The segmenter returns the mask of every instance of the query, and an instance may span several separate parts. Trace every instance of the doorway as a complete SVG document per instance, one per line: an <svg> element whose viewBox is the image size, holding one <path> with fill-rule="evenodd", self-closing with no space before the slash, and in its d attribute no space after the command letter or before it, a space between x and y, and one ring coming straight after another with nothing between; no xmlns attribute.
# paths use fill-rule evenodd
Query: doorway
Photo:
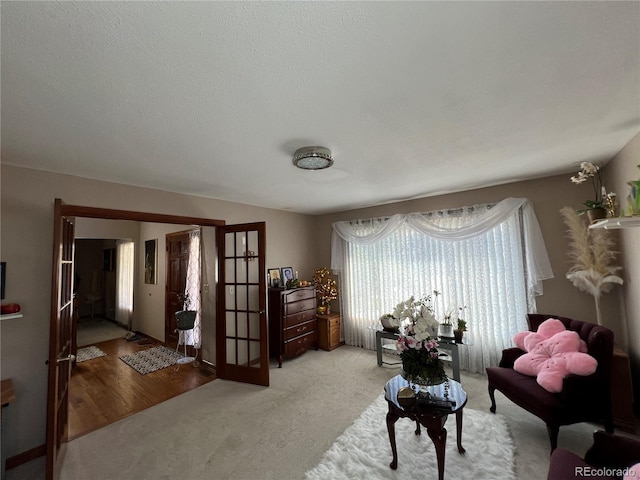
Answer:
<svg viewBox="0 0 640 480"><path fill-rule="evenodd" d="M71 291L73 284L73 241L75 237L74 223L76 217L206 226L216 227L216 261L223 281L217 283L218 301L216 307L217 317L224 319L233 311L237 315L249 315L255 318L256 329L251 339L243 339L236 334L229 341L226 321L216 321L216 362L220 367L219 378L268 385L268 334L265 310L266 294L266 274L264 256L265 223L259 223L235 226L235 228L258 232L257 253L236 249L229 257L226 250L230 244L224 240L234 226L226 226L224 221L218 220L69 205L56 198L54 212L52 300L51 307L49 358L49 380L47 406L47 448L46 471L48 480L59 478L59 468L64 457L65 443L68 439L68 384L70 376L69 364L74 358L69 352L72 324L71 318L72 312ZM235 364L232 357L227 356L228 345L236 349L236 360L238 342L249 341L259 347L260 362L251 364L252 375L246 375L245 368ZM234 290L239 286L246 286L259 297L250 306L234 305L227 311L225 293L228 288ZM252 280L229 277L224 261L253 261L258 267Z"/></svg>

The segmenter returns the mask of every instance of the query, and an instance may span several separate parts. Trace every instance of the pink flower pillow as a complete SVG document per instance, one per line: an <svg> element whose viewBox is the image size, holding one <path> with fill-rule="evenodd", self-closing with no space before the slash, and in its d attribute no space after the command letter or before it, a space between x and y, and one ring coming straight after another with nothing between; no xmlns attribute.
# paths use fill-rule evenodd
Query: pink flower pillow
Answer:
<svg viewBox="0 0 640 480"><path fill-rule="evenodd" d="M639 463L632 466L627 469L625 469L626 471L623 480L637 480L640 476L640 463Z"/></svg>
<svg viewBox="0 0 640 480"><path fill-rule="evenodd" d="M514 364L514 370L525 375L536 376L537 383L548 391L556 393L562 391L563 379L570 374L587 376L595 372L597 367L597 361L589 355L580 351L582 341L577 332L564 330L554 334L550 337L537 342L533 345L525 339L525 346L529 347L529 351L517 359Z"/></svg>
<svg viewBox="0 0 640 480"><path fill-rule="evenodd" d="M567 330L561 320L550 318L541 323L537 331L537 332L526 331L517 333L514 337L513 340L516 346L527 353L537 344L542 341L552 337L554 334ZM586 344L583 340L580 340L580 352L587 353L588 350Z"/></svg>

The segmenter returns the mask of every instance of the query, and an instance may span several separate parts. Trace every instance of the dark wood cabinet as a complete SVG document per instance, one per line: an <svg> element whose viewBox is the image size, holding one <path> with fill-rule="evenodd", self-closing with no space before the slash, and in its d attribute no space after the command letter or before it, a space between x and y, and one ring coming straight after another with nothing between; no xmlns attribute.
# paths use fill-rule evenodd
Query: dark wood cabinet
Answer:
<svg viewBox="0 0 640 480"><path fill-rule="evenodd" d="M339 313L331 313L333 314L317 315L317 324L318 346L324 350L330 351L344 344L345 343L340 341L341 335L341 317Z"/></svg>
<svg viewBox="0 0 640 480"><path fill-rule="evenodd" d="M611 384L612 392L612 399L613 421L615 426L626 432L632 433L636 434L636 418L633 411L633 395L632 391L629 358L627 354L619 347L615 345L612 363L612 380Z"/></svg>
<svg viewBox="0 0 640 480"><path fill-rule="evenodd" d="M290 289L276 288L269 288L269 341L270 355L278 358L278 363L281 368L283 358L297 356L302 354L312 347L318 349L316 321L316 291L314 286Z"/></svg>

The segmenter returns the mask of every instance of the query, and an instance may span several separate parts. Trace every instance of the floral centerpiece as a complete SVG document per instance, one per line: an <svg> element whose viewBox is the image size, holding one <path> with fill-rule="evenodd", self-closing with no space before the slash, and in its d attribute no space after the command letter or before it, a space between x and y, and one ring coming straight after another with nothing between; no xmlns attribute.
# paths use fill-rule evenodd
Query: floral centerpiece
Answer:
<svg viewBox="0 0 640 480"><path fill-rule="evenodd" d="M326 313L330 313L330 301L337 299L337 283L332 277L330 271L324 267L316 270L313 278L313 282L316 288L316 294L319 304L319 312Z"/></svg>
<svg viewBox="0 0 640 480"><path fill-rule="evenodd" d="M435 319L430 294L416 300L414 296L398 304L392 314L382 315L392 325L399 329L399 336L396 342L396 346L402 361L402 376L411 383L424 386L440 384L447 380L443 363L439 356L437 337L439 322Z"/></svg>
<svg viewBox="0 0 640 480"><path fill-rule="evenodd" d="M594 191L594 198L583 202L584 209L577 211L581 214L595 210L599 211L601 216L595 215L596 216L589 215L592 221L597 218L602 218L606 217L606 211L608 198L607 197L606 190L603 186L600 167L592 162L582 162L577 176L572 176L571 181L575 184L580 184L590 181Z"/></svg>

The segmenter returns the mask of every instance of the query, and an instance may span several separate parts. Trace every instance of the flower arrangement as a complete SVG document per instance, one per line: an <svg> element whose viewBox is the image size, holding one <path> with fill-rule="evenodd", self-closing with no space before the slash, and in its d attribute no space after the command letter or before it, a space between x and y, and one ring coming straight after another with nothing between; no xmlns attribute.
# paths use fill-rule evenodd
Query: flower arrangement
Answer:
<svg viewBox="0 0 640 480"><path fill-rule="evenodd" d="M436 338L439 324L435 317L430 294L416 300L414 296L397 304L392 314L382 315L391 325L399 328L399 336L396 342L396 347L402 361L403 367L402 375L407 381L420 385L429 385L442 383L447 380L442 361L439 356L438 345Z"/></svg>
<svg viewBox="0 0 640 480"><path fill-rule="evenodd" d="M577 213L581 214L589 210L600 208L606 208L607 196L604 188L602 182L600 167L592 162L582 162L577 176L572 176L571 181L575 184L581 184L588 181L591 181L594 191L594 199L585 201L583 204L586 208Z"/></svg>
<svg viewBox="0 0 640 480"><path fill-rule="evenodd" d="M337 298L337 283L331 276L330 272L327 268L323 267L316 270L313 278L313 282L316 288L316 296L321 306L327 306L329 302Z"/></svg>

